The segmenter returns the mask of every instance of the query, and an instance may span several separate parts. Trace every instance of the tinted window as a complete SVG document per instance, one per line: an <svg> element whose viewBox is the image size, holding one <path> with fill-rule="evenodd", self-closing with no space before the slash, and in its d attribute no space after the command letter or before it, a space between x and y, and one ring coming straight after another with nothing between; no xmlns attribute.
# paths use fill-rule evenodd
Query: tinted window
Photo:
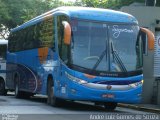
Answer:
<svg viewBox="0 0 160 120"><path fill-rule="evenodd" d="M58 45L60 58L65 62L69 61L68 60L68 59L69 55L68 57L69 53L68 50L69 50L67 45L64 44L64 27L62 23L64 21L68 21L68 18L67 17L62 15L63 16L58 16L57 18L58 24L57 22L58 34Z"/></svg>
<svg viewBox="0 0 160 120"><path fill-rule="evenodd" d="M9 40L9 51L12 52L21 51L31 49L43 47L54 47L54 40L55 36L54 27L54 21L53 17L51 18L45 19L45 20L36 24L25 28L15 32L10 35Z"/></svg>

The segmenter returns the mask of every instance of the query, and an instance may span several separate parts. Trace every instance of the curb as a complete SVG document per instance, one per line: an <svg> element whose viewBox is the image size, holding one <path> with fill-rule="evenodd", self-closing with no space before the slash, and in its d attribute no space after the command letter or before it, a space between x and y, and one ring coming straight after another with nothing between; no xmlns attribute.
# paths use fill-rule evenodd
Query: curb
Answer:
<svg viewBox="0 0 160 120"><path fill-rule="evenodd" d="M129 108L141 111L150 112L155 113L159 113L160 115L160 109L153 108L141 106L140 105L136 105L128 104L118 103L118 107L122 107Z"/></svg>

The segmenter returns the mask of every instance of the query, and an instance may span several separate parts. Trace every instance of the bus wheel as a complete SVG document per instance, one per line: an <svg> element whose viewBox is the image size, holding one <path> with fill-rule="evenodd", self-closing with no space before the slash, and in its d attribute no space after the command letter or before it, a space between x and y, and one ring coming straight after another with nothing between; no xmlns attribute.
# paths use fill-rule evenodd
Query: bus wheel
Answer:
<svg viewBox="0 0 160 120"><path fill-rule="evenodd" d="M0 79L0 95L6 95L7 94L7 90L5 90L5 84L4 80Z"/></svg>
<svg viewBox="0 0 160 120"><path fill-rule="evenodd" d="M15 83L15 96L16 98L20 98L21 96L21 92L19 90L19 79L17 75L14 80L15 81L14 85Z"/></svg>
<svg viewBox="0 0 160 120"><path fill-rule="evenodd" d="M105 102L104 105L105 109L109 111L113 111L117 106L117 103L113 102Z"/></svg>
<svg viewBox="0 0 160 120"><path fill-rule="evenodd" d="M47 88L47 93L48 97L47 102L49 105L55 106L59 106L59 99L58 98L54 96L54 84L52 78L50 78L48 79Z"/></svg>

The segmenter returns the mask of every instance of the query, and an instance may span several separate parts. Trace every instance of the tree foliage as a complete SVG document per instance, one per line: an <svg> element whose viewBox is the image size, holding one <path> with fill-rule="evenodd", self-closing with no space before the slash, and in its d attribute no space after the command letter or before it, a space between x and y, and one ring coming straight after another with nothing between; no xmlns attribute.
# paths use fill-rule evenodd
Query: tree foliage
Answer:
<svg viewBox="0 0 160 120"><path fill-rule="evenodd" d="M7 30L13 28L41 14L51 9L55 8L59 6L70 6L74 4L72 2L64 3L63 1L59 0L0 0L0 34L6 33L4 32ZM0 35L3 36L5 35Z"/></svg>
<svg viewBox="0 0 160 120"><path fill-rule="evenodd" d="M157 0L156 2L156 6L160 6L160 0Z"/></svg>
<svg viewBox="0 0 160 120"><path fill-rule="evenodd" d="M0 18L3 18L1 19L0 20L1 25L3 24L5 26L10 29L11 28L15 27L20 24L21 24L26 21L30 19L39 14L40 14L45 11L47 7L46 3L41 0L0 0L1 1L1 5L2 5L4 6L0 7Z"/></svg>
<svg viewBox="0 0 160 120"><path fill-rule="evenodd" d="M144 4L145 0L81 0L81 1L84 6L91 7L106 8L119 9L120 7L129 5L134 2L143 2Z"/></svg>
<svg viewBox="0 0 160 120"><path fill-rule="evenodd" d="M6 32L6 31L19 25L35 17L36 16L41 14L47 11L57 7L60 6L81 6L92 7L105 8L118 9L122 7L122 6L126 6L134 2L141 2L145 3L145 0L77 0L74 2L70 2L64 3L63 0L0 0L0 34L2 34ZM157 6L160 6L160 0L157 0ZM0 36L4 36L5 35L0 35Z"/></svg>
<svg viewBox="0 0 160 120"><path fill-rule="evenodd" d="M3 33L4 33L8 30L17 26L29 20L34 17L43 13L51 9L52 8L59 6L59 4L61 5L63 4L58 1L60 0L0 0L0 36L4 37Z"/></svg>

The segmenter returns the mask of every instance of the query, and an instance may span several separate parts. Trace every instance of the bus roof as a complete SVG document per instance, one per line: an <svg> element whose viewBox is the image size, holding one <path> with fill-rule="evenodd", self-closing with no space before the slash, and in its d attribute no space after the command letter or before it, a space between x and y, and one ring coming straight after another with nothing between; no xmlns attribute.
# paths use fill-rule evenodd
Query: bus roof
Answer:
<svg viewBox="0 0 160 120"><path fill-rule="evenodd" d="M72 18L82 19L91 20L100 21L109 22L126 23L131 23L138 24L136 18L129 14L122 12L113 10L97 8L81 7L59 7L55 9L54 9L43 14L32 19L18 27L11 30L11 32L18 31L16 30L22 29L28 26L35 24L40 21L43 21L45 18L54 14L60 14L62 13L67 15Z"/></svg>
<svg viewBox="0 0 160 120"><path fill-rule="evenodd" d="M134 23L138 24L137 20L131 15L123 12L107 9L97 8L81 7L60 7L59 9L62 11L66 11L67 14L71 17L83 19L95 20L97 21L114 22L118 22L123 23L121 22L128 23Z"/></svg>
<svg viewBox="0 0 160 120"><path fill-rule="evenodd" d="M0 39L0 44L8 44L8 40L2 39Z"/></svg>

